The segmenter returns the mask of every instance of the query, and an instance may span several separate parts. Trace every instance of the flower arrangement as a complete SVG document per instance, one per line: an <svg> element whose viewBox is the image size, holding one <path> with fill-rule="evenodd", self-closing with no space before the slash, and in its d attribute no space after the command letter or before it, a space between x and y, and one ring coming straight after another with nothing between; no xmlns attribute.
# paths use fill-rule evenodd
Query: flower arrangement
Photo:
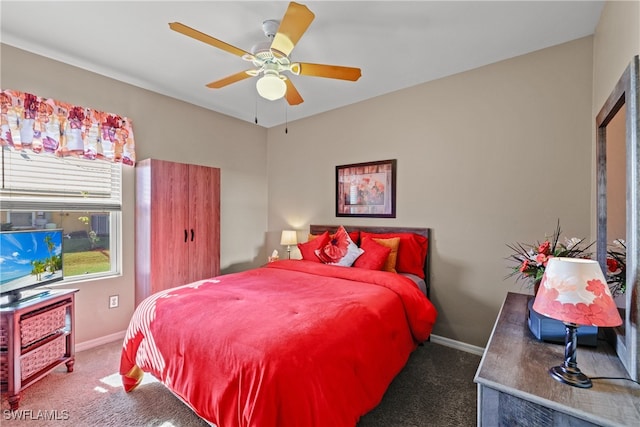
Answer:
<svg viewBox="0 0 640 427"><path fill-rule="evenodd" d="M516 265L510 267L511 271L505 278L516 276L516 281L526 281L529 286L533 286L535 294L542 279L545 269L550 258L555 257L584 258L589 258L591 253L586 252L593 244L583 245L585 239L572 238L570 239L565 238L564 243L560 242L561 229L559 219L556 229L551 237L546 237L543 242L538 241L535 245L518 243L507 245L514 253L506 259L516 263Z"/></svg>
<svg viewBox="0 0 640 427"><path fill-rule="evenodd" d="M606 262L607 266L606 277L611 292L614 297L625 293L626 289L626 245L624 240L616 239L607 251L607 255Z"/></svg>

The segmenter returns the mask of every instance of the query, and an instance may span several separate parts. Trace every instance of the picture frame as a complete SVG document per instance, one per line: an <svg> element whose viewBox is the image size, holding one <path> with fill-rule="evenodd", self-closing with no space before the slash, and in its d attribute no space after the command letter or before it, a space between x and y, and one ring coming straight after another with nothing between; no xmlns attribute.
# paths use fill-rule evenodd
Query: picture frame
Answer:
<svg viewBox="0 0 640 427"><path fill-rule="evenodd" d="M384 160L336 166L336 217L359 217L396 218L396 177L397 159Z"/></svg>

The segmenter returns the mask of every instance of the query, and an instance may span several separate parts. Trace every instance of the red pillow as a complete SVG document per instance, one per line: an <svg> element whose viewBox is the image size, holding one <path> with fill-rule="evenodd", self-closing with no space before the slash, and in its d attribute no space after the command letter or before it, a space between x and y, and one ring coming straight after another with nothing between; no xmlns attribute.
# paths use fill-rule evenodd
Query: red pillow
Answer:
<svg viewBox="0 0 640 427"><path fill-rule="evenodd" d="M316 255L315 251L321 248L327 244L330 239L328 230L320 235L312 240L304 243L300 243L297 245L301 253L303 260L306 260L320 263L321 262L317 255Z"/></svg>
<svg viewBox="0 0 640 427"><path fill-rule="evenodd" d="M351 267L355 261L364 251L353 242L344 228L341 225L335 234L326 245L315 251L316 254L322 263Z"/></svg>
<svg viewBox="0 0 640 427"><path fill-rule="evenodd" d="M397 256L396 269L399 273L408 273L416 275L424 280L425 276L424 269L424 264L427 252L428 244L428 239L424 236L413 233L372 233L361 231L360 236L363 241L366 237L373 238L387 238L400 237L400 243Z"/></svg>
<svg viewBox="0 0 640 427"><path fill-rule="evenodd" d="M352 267L363 268L373 270L382 270L385 263L392 248L381 245L370 238L362 239L360 247L365 252L359 257L358 257Z"/></svg>
<svg viewBox="0 0 640 427"><path fill-rule="evenodd" d="M359 231L350 231L352 232L348 232L348 234L351 240L357 245L359 244ZM308 241L314 240L316 238L321 235L316 235L309 233L308 236ZM330 234L329 236L331 240L332 239L334 238L335 234Z"/></svg>

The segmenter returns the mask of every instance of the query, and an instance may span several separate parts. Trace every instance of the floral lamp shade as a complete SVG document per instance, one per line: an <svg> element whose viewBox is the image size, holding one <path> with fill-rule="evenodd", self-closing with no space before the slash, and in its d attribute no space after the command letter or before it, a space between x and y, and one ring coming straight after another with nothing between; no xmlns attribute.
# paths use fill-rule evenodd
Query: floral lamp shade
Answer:
<svg viewBox="0 0 640 427"><path fill-rule="evenodd" d="M606 327L613 327L621 325L622 321L600 266L596 261L586 259L557 257L549 260L538 292L532 309L541 314L570 324Z"/></svg>

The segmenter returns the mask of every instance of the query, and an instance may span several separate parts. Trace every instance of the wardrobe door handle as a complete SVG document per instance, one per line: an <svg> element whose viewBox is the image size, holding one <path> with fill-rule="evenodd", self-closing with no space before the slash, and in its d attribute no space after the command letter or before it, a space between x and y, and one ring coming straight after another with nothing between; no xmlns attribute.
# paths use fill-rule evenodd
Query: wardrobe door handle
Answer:
<svg viewBox="0 0 640 427"><path fill-rule="evenodd" d="M195 230L191 229L191 240L193 243L194 239L194 231Z"/></svg>
<svg viewBox="0 0 640 427"><path fill-rule="evenodd" d="M188 233L186 229L184 231L184 241L186 244L188 237Z"/></svg>

